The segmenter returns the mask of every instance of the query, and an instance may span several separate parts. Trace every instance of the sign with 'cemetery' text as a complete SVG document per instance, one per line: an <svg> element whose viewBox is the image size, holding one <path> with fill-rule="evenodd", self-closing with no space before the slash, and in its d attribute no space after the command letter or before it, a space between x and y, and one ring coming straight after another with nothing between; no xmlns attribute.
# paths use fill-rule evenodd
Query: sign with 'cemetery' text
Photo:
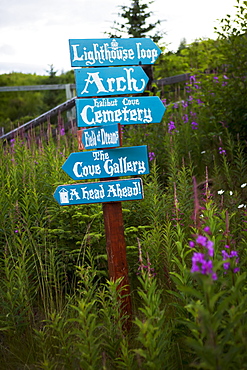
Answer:
<svg viewBox="0 0 247 370"><path fill-rule="evenodd" d="M157 96L145 96L143 97L128 97L102 98L76 99L76 105L77 121L78 127L97 126L102 126L115 123L119 123L124 125L137 124L160 123L166 109L164 105Z"/></svg>
<svg viewBox="0 0 247 370"><path fill-rule="evenodd" d="M115 39L70 39L69 42L71 63L71 67L109 66L128 65L145 65L154 64L161 52L161 51L150 38L127 38L129 39L119 38Z"/></svg>

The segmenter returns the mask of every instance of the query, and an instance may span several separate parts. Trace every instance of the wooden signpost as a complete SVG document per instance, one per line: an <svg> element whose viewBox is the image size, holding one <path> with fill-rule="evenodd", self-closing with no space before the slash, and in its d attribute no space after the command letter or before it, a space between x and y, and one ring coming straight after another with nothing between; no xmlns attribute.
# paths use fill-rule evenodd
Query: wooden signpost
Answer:
<svg viewBox="0 0 247 370"><path fill-rule="evenodd" d="M128 328L132 314L126 250L121 202L126 201L143 199L143 187L141 178L119 179L119 177L138 176L149 173L148 153L146 145L131 147L122 147L120 124L140 124L159 123L166 109L158 97L134 97L130 95L143 93L148 82L148 78L140 65L149 65L154 63L162 51L149 38L133 39L91 39L85 40L77 39L69 40L71 63L71 67L94 67L90 68L75 69L75 74L77 95L76 106L78 127L83 127L78 136L80 149L90 149L90 151L71 153L61 168L73 179L77 180L90 181L58 186L53 196L61 206L96 203L102 203L106 238L106 245L108 261L109 278L115 281L120 278L121 306L122 314L127 316L126 327ZM96 182L91 182L92 178L101 180ZM128 95L123 98L118 95Z"/></svg>

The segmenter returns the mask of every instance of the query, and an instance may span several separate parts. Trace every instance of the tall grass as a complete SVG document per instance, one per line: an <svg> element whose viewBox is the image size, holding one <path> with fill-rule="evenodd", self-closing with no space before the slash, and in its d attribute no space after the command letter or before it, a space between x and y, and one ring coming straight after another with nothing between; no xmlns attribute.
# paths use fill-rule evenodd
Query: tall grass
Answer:
<svg viewBox="0 0 247 370"><path fill-rule="evenodd" d="M186 369L192 367L208 369L225 369L245 368L246 360L246 219L247 180L245 175L247 168L245 143L232 137L226 129L205 118L207 107L198 97L192 101L190 97L179 104L169 104L163 124L133 127L124 130L124 142L125 146L147 144L150 152L150 175L143 176L145 200L123 203L123 210L133 314L131 319L121 315L118 284L108 279L104 229L101 204L61 207L54 201L53 192L57 186L71 181L61 168L69 153L77 150L74 134L63 135L62 129L55 139L17 138L9 144L1 143L0 152L0 275L1 279L0 300L0 368L10 369ZM131 321L131 330L126 331L126 320ZM195 77L188 89L195 88Z"/></svg>

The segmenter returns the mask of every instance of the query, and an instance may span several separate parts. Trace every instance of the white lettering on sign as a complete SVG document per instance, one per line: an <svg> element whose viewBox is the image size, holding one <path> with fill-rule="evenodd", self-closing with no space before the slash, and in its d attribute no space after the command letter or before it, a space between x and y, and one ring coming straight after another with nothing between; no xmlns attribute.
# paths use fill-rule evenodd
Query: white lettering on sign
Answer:
<svg viewBox="0 0 247 370"><path fill-rule="evenodd" d="M134 187L127 186L125 187L121 187L119 183L108 185L107 197L110 197L115 198L113 197L123 198L130 197L138 195L141 191L140 190L139 183L133 181Z"/></svg>
<svg viewBox="0 0 247 370"><path fill-rule="evenodd" d="M74 166L73 167L73 172L75 175L75 176L79 178L88 177L101 174L101 169L99 164L95 165L83 165L83 162L75 162Z"/></svg>
<svg viewBox="0 0 247 370"><path fill-rule="evenodd" d="M101 150L96 152L92 152L94 161L99 161L104 163L102 164L88 164L81 162L75 162L73 167L73 171L74 175L78 178L89 178L95 175L100 176L104 168L105 173L110 177L121 174L125 174L131 172L137 174L141 174L145 173L146 169L145 162L138 160L132 160L128 161L126 157L120 157L115 160L109 158L109 154L105 153Z"/></svg>
<svg viewBox="0 0 247 370"><path fill-rule="evenodd" d="M147 49L141 48L141 43L137 43L136 45L137 47L137 51L138 59L142 59L146 58L151 59L151 62L154 63L158 56L158 53L156 49Z"/></svg>
<svg viewBox="0 0 247 370"><path fill-rule="evenodd" d="M129 59L132 60L134 57L134 51L132 48L128 49L125 49L121 47L113 47L115 48L109 47L109 43L105 43L99 47L99 43L93 43L93 50L89 51L84 47L82 52L79 56L78 51L78 47L81 45L77 44L71 45L73 50L73 54L74 56L73 61L85 61L85 65L94 65L97 60L101 65L106 61L113 63L115 59L125 61Z"/></svg>
<svg viewBox="0 0 247 370"><path fill-rule="evenodd" d="M93 131L84 131L85 148L87 149L102 145L112 145L110 144L117 145L118 143L119 137L119 133L118 130L111 132L106 132L104 128L100 128L97 134Z"/></svg>
<svg viewBox="0 0 247 370"><path fill-rule="evenodd" d="M118 78L108 77L104 82L104 79L100 77L100 72L87 72L88 77L84 80L85 84L83 89L80 94L82 95L89 93L88 89L89 85L93 85L94 84L97 89L97 93L106 93L123 92L127 88L129 92L133 91L134 92L141 92L144 90L146 83L144 79L138 80L131 76L134 71L134 68L130 67L131 68L123 68L126 73L126 77L116 77ZM141 87L136 86L140 81Z"/></svg>
<svg viewBox="0 0 247 370"><path fill-rule="evenodd" d="M141 108L136 107L140 104L139 98L135 99L124 98L121 103L125 106L121 109L104 109L98 110L96 108L117 106L117 99L110 100L105 98L100 100L98 99L93 99L95 105L88 105L84 106L80 114L82 119L85 124L90 126L105 123L103 124L111 123L132 122L150 123L153 121L152 112L150 108Z"/></svg>
<svg viewBox="0 0 247 370"><path fill-rule="evenodd" d="M103 185L99 185L98 189L96 188L92 189L88 186L81 187L81 193L77 192L76 193L76 200L82 199L93 200L102 200L105 198L131 198L138 195L139 194L141 194L141 190L140 183L135 181L133 181L133 186L121 186L121 183L107 184L106 193ZM73 200L74 192L73 195L71 191L75 189L71 189L70 194L70 200Z"/></svg>
<svg viewBox="0 0 247 370"><path fill-rule="evenodd" d="M89 191L87 186L86 186L82 188L81 189L82 192L81 199L93 200L96 199L104 199L105 197L105 192L103 186L104 185L99 185L99 189L89 189Z"/></svg>

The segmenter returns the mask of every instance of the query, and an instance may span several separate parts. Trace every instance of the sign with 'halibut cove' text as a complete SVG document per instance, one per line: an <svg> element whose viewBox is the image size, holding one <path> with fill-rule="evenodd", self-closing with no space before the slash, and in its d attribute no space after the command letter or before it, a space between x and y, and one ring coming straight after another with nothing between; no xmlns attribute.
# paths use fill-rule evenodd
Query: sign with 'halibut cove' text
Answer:
<svg viewBox="0 0 247 370"><path fill-rule="evenodd" d="M133 67L119 67L109 68L105 67L99 68L89 68L75 69L75 77L77 97L82 97L116 95L139 93L143 93L148 82L148 77L141 66L135 66Z"/></svg>
<svg viewBox="0 0 247 370"><path fill-rule="evenodd" d="M139 177L135 179L127 179L115 180L99 182L89 182L85 183L73 184L62 185L58 186L54 193L54 197L60 205L72 205L83 204L118 201L138 200L143 199L143 186L142 181Z"/></svg>
<svg viewBox="0 0 247 370"><path fill-rule="evenodd" d="M137 124L160 123L166 108L158 96L147 96L145 97L100 98L76 99L76 103L77 123L78 127L97 126L102 126L115 123L118 123L126 125L133 124Z"/></svg>
<svg viewBox="0 0 247 370"><path fill-rule="evenodd" d="M126 147L113 148L94 151L80 152L71 153L61 168L73 179L76 180L80 180L126 176L143 175L149 173L149 168L147 146L143 144L142 146Z"/></svg>
<svg viewBox="0 0 247 370"><path fill-rule="evenodd" d="M161 51L150 38L130 38L126 39L122 38L116 39L70 39L69 41L71 64L72 67L101 66L133 65L145 65L154 64L161 53Z"/></svg>

